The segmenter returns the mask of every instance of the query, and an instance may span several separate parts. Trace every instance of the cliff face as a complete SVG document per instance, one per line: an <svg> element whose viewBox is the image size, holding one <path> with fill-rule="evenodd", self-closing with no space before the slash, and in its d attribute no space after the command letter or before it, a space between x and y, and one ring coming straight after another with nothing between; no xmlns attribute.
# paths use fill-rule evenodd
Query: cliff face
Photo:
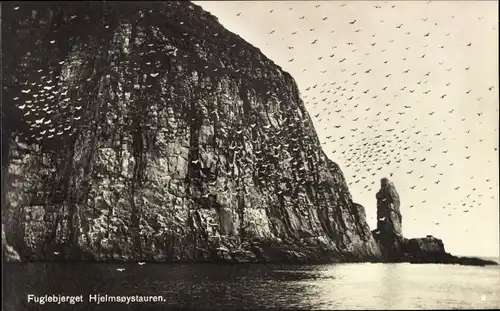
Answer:
<svg viewBox="0 0 500 311"><path fill-rule="evenodd" d="M148 260L157 261L202 260L254 261L259 260L364 260L380 258L381 254L365 220L364 208L353 202L340 168L325 156L294 80L255 48L221 26L216 19L197 6L186 2L118 3L80 2L47 4L25 3L16 10L12 4L4 3L4 45L16 47L5 51L3 103L6 127L2 135L8 151L1 168L9 172L1 183L7 238L26 260L76 259L101 260Z"/></svg>

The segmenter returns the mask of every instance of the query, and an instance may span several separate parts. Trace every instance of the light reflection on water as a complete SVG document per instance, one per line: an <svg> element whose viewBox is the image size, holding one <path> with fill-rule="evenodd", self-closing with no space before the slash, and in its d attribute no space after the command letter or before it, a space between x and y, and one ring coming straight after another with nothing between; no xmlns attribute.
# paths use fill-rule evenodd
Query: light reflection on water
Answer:
<svg viewBox="0 0 500 311"><path fill-rule="evenodd" d="M320 269L324 279L314 280L316 282L298 281L299 284L306 284L303 303L315 309L335 309L339 308L360 309L366 308L385 309L410 309L423 308L427 309L468 308L500 308L500 271L498 267L471 267L439 265L381 264L348 264L333 268L326 266ZM334 282L329 281L332 277L336 277Z"/></svg>
<svg viewBox="0 0 500 311"><path fill-rule="evenodd" d="M405 309L500 308L500 267L473 267L446 265L376 264L342 264L309 266L283 265L232 265L196 264L186 265L148 264L141 266L134 264L116 264L27 263L4 265L5 301L4 310L163 310L183 308L210 310L281 308L294 309ZM92 293L115 295L161 295L167 299L165 304L85 304L57 306L50 305L38 306L26 303L27 293L38 294L63 294L84 295L84 301ZM126 268L124 272L116 271L120 267Z"/></svg>

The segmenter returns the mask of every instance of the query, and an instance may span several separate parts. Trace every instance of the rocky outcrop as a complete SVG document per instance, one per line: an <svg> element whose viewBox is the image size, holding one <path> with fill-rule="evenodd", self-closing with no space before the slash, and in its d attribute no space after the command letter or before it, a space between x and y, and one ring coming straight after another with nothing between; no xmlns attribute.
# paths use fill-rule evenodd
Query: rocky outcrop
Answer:
<svg viewBox="0 0 500 311"><path fill-rule="evenodd" d="M381 253L367 225L363 207L353 202L340 168L325 156L293 78L252 46L220 25L215 17L189 2L45 2L41 4L31 2L21 4L3 3L3 45L11 47L4 51L4 121L7 128L2 132L7 161L1 165L8 172L1 188L5 189L4 220L8 240L25 260L138 260L161 261L355 261L380 260Z"/></svg>
<svg viewBox="0 0 500 311"><path fill-rule="evenodd" d="M386 260L393 261L397 259L402 251L404 240L402 230L402 216L400 212L400 200L399 195L393 183L386 178L381 178L381 189L376 193L377 205L377 229L373 231L374 236L378 243L380 244L383 255Z"/></svg>
<svg viewBox="0 0 500 311"><path fill-rule="evenodd" d="M419 238L405 239L403 251L407 253L419 254L420 253L444 253L445 249L442 240L436 238L430 235L426 236L428 237L423 238Z"/></svg>
<svg viewBox="0 0 500 311"><path fill-rule="evenodd" d="M393 183L386 178L381 178L381 188L376 195L377 201L377 229L372 231L372 233L378 244L385 262L435 263L444 264L477 265L476 266L493 265L497 265L497 262L476 258L454 256L446 252L443 241L430 235L423 238L415 238L407 239L403 237L402 230L402 216L400 212L400 200L399 195Z"/></svg>
<svg viewBox="0 0 500 311"><path fill-rule="evenodd" d="M498 265L498 263L494 261L470 257L462 257L454 256L446 252L442 240L441 240L429 235L428 237L422 238L405 239L403 247L403 252L398 260L399 262L422 263L435 263L448 264L471 265L475 266Z"/></svg>

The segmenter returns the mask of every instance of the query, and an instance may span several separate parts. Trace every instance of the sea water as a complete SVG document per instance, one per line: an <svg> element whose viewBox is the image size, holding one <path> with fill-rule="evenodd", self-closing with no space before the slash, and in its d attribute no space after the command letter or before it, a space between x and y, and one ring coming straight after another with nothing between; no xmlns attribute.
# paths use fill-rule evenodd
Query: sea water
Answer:
<svg viewBox="0 0 500 311"><path fill-rule="evenodd" d="M185 308L202 310L271 309L281 308L288 309L425 309L500 308L500 266L475 267L471 266L427 264L368 264L292 265L257 264L220 265L216 264L144 264L54 263L21 263L17 264L4 264L4 311L44 310L168 310ZM66 302L57 302L58 297L73 297L73 303L67 298ZM148 298L156 297L156 301L144 301ZM44 304L40 304L40 299L45 299Z"/></svg>

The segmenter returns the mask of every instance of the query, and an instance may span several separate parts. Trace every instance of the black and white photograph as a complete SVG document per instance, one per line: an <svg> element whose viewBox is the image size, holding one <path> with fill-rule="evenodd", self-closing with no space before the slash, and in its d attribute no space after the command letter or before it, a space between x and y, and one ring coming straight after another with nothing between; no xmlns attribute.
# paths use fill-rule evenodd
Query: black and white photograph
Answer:
<svg viewBox="0 0 500 311"><path fill-rule="evenodd" d="M499 1L373 1L1 1L0 6L1 36L1 117L2 311L53 310L103 311L126 310L373 310L500 309L499 114Z"/></svg>

